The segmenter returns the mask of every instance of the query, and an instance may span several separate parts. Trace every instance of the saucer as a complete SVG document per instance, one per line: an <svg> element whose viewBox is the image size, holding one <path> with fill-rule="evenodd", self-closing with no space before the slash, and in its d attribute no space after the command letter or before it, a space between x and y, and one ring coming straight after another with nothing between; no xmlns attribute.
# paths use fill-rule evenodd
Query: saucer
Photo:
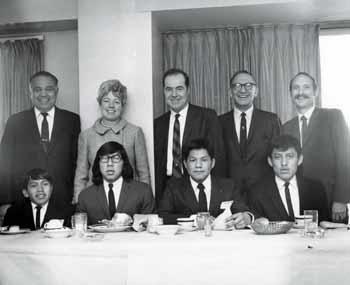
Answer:
<svg viewBox="0 0 350 285"><path fill-rule="evenodd" d="M113 227L105 225L92 225L94 226L89 226L88 228L95 232L102 233L106 233L121 232L125 231L131 228L132 227L128 225L126 226L113 226Z"/></svg>
<svg viewBox="0 0 350 285"><path fill-rule="evenodd" d="M30 232L30 229L20 229L17 231L1 230L0 229L0 234L9 235L23 234L26 233Z"/></svg>

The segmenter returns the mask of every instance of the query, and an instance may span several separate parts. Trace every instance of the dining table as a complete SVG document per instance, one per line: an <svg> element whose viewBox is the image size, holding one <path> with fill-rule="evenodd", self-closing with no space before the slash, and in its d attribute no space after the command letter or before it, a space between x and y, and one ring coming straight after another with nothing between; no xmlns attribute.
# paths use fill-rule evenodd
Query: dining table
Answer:
<svg viewBox="0 0 350 285"><path fill-rule="evenodd" d="M273 235L259 235L250 229L226 231L213 231L211 236L206 236L204 231L181 232L175 235L161 235L152 233L132 231L105 233L102 240L83 239L77 235L66 238L49 238L40 231L33 231L28 233L12 235L0 235L0 285L33 284L37 285L64 284L150 284L154 285L175 284L260 284L276 285L291 284L334 284L338 285L350 283L350 233L347 229L327 230L323 238L304 237L302 230L294 229L285 234Z"/></svg>

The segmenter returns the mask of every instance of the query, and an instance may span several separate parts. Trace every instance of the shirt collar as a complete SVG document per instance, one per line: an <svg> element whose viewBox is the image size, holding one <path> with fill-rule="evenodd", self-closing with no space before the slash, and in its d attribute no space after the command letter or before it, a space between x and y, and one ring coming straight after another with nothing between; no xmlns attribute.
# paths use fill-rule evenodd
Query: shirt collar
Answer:
<svg viewBox="0 0 350 285"><path fill-rule="evenodd" d="M109 131L110 130L111 130L116 134L118 133L126 126L127 122L126 120L122 119L115 125L111 127L104 126L102 123L102 118L98 118L100 119L96 120L93 126L93 128L98 134L103 135Z"/></svg>
<svg viewBox="0 0 350 285"><path fill-rule="evenodd" d="M275 180L278 187L278 189L284 188L284 184L285 186L286 181L283 180L279 177L275 175ZM290 186L297 188L297 184L296 175L295 175L288 181Z"/></svg>
<svg viewBox="0 0 350 285"><path fill-rule="evenodd" d="M212 189L211 188L211 175L209 174L208 176L202 183L204 186L206 190ZM190 177L190 181L193 189L197 189L197 187L199 183L192 179L191 175Z"/></svg>
<svg viewBox="0 0 350 285"><path fill-rule="evenodd" d="M298 118L300 122L302 116L305 116L307 120L308 124L309 122L314 110L315 110L315 104L314 106L304 113L305 114L298 113Z"/></svg>
<svg viewBox="0 0 350 285"><path fill-rule="evenodd" d="M47 203L41 206L41 211L40 209L41 212L46 211L46 210L48 206L48 201ZM31 203L32 209L36 211L36 207L39 206L31 201Z"/></svg>
<svg viewBox="0 0 350 285"><path fill-rule="evenodd" d="M233 107L234 115L238 117L240 117L243 112L245 113L247 117L251 118L253 112L254 106L253 104L252 106L245 111L243 111L239 110L236 106Z"/></svg>
<svg viewBox="0 0 350 285"><path fill-rule="evenodd" d="M54 118L55 110L55 105L54 107L50 109L50 110L46 112L50 118L51 117ZM34 106L34 110L36 118L39 118L39 115L40 117L42 112L35 107Z"/></svg>
<svg viewBox="0 0 350 285"><path fill-rule="evenodd" d="M174 117L175 117L176 114L180 114L180 118L183 117L183 118L187 116L188 108L189 108L189 104L187 102L187 104L180 112L176 112L172 110L170 110L171 116Z"/></svg>
<svg viewBox="0 0 350 285"><path fill-rule="evenodd" d="M123 181L123 177L121 175L117 180L112 183L113 184L113 191L118 190L116 189L121 189ZM107 194L109 190L109 184L111 184L111 182L109 182L105 180L103 180L104 188Z"/></svg>

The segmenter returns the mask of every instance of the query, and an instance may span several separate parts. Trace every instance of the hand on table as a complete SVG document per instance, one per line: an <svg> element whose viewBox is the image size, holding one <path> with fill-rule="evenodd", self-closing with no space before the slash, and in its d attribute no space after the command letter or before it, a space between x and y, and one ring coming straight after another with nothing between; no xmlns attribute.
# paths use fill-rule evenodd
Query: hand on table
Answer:
<svg viewBox="0 0 350 285"><path fill-rule="evenodd" d="M347 205L344 203L337 202L333 202L332 209L332 220L335 222L341 222L346 218L347 212Z"/></svg>
<svg viewBox="0 0 350 285"><path fill-rule="evenodd" d="M246 212L240 212L232 215L225 220L227 229L233 227L234 227L237 229L241 229L245 227L251 223L251 216Z"/></svg>

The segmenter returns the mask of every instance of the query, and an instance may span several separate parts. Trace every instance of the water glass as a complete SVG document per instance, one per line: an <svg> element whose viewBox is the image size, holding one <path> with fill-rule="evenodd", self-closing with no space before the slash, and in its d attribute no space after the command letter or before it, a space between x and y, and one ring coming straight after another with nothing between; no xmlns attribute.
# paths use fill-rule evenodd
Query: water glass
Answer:
<svg viewBox="0 0 350 285"><path fill-rule="evenodd" d="M311 233L315 233L317 231L318 227L318 211L316 210L304 210L304 228L305 234Z"/></svg>
<svg viewBox="0 0 350 285"><path fill-rule="evenodd" d="M87 231L87 214L85 213L75 213L72 217L71 221L72 223L72 228L80 235Z"/></svg>
<svg viewBox="0 0 350 285"><path fill-rule="evenodd" d="M207 221L210 217L210 213L208 212L199 212L198 214L197 212L197 216L196 218L197 222L197 226L199 230L204 230L204 227Z"/></svg>

